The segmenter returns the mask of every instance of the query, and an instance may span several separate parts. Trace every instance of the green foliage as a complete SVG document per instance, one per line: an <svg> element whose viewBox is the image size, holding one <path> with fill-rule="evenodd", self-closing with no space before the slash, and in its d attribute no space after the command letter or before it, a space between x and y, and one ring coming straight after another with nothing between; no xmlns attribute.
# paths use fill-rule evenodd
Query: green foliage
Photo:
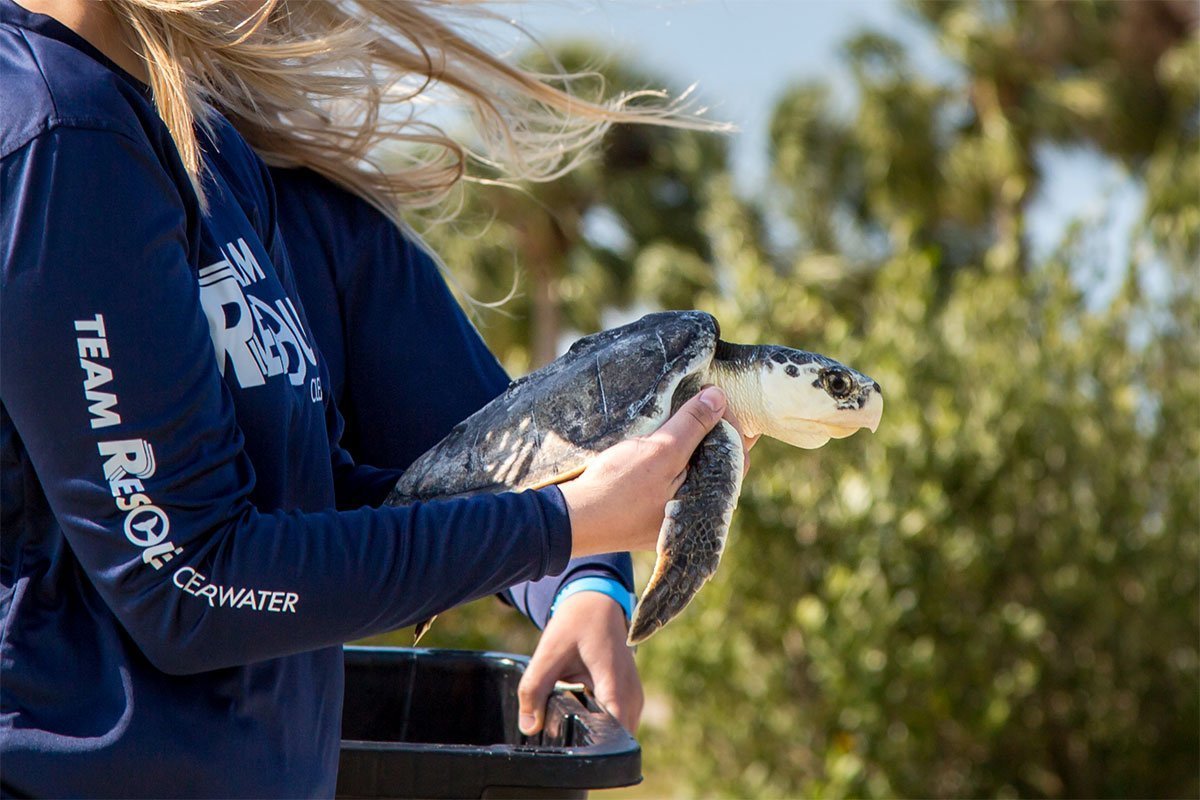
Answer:
<svg viewBox="0 0 1200 800"><path fill-rule="evenodd" d="M729 341L782 343L827 353L868 373L882 384L887 406L880 430L804 452L765 440L756 450L722 569L686 612L639 651L649 701L642 731L646 771L681 793L726 796L1196 796L1200 791L1200 153L1200 45L1177 3L916 2L912 5L957 70L942 83L914 71L901 45L879 34L858 35L844 50L860 99L853 112L833 107L824 84L799 84L780 101L770 128L776 186L755 203L733 195L719 146L688 133L622 130L604 159L558 185L537 188L536 204L494 200L500 221L479 238L438 240L446 259L483 274L553 245L561 267L548 278L560 312L579 331L595 329L607 305L698 307L715 312ZM1086 147L1124 163L1145 187L1146 208L1114 297L1097 297L1087 279L1114 269L1101 227L1077 226L1045 263L1032 263L1024 238L1029 200L1045 177L1037 154L1045 145ZM491 607L439 621L433 643L521 649L531 638L506 639ZM483 313L484 334L517 369L530 362L523 301L510 305L518 320ZM616 217L629 240L616 249L584 241L577 219L597 208ZM780 252L762 220L783 218L797 247Z"/></svg>

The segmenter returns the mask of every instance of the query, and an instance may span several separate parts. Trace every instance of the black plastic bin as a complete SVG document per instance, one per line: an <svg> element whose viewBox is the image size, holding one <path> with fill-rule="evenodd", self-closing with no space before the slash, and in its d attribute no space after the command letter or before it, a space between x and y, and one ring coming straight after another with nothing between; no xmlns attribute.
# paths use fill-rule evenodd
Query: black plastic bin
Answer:
<svg viewBox="0 0 1200 800"><path fill-rule="evenodd" d="M614 719L580 691L557 690L549 701L546 728L536 737L526 737L518 731L517 685L529 659L512 654L446 650L347 647L345 700L337 796L347 798L585 798L587 790L632 785L641 781L640 745Z"/></svg>

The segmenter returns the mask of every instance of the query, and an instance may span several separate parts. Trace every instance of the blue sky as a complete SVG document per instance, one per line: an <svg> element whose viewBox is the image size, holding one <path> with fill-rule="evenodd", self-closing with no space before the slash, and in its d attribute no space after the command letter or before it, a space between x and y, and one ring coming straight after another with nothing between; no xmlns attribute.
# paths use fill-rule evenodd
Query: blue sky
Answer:
<svg viewBox="0 0 1200 800"><path fill-rule="evenodd" d="M852 90L838 53L843 41L865 26L883 30L906 44L917 67L939 77L953 74L934 43L896 0L530 0L522 3L495 3L491 9L516 21L547 43L579 37L602 43L614 53L646 65L681 88L696 82L700 97L713 118L735 123L739 130L732 138L733 167L741 192L752 194L766 174L766 136L771 108L784 89L798 79L825 78L842 89L849 104ZM1097 217L1109 210L1109 249L1115 264L1124 262L1128 243L1126 232L1141 208L1141 188L1117 165L1086 151L1048 150L1041 154L1048 178L1031 208L1030 239L1036 255L1049 253L1071 219Z"/></svg>
<svg viewBox="0 0 1200 800"><path fill-rule="evenodd" d="M884 28L915 42L915 26L891 0L848 0L840 3L817 0L533 0L522 3L498 3L491 8L516 20L546 43L577 37L600 42L615 54L645 65L680 88L696 83L698 94L712 118L734 123L740 131L732 139L734 162L742 189L750 190L765 174L765 143L770 110L787 85L806 78L831 78L849 90L849 85L838 63L838 49L850 34L867 25Z"/></svg>

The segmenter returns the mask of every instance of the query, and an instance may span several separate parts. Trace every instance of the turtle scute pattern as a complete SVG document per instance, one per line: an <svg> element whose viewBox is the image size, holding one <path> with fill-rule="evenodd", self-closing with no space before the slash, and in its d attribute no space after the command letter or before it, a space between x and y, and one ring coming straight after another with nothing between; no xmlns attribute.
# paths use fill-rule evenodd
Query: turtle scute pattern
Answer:
<svg viewBox="0 0 1200 800"><path fill-rule="evenodd" d="M389 505L453 496L518 489L550 480L583 466L591 456L661 419L671 406L670 390L689 372L706 365L716 345L716 320L701 312L668 312L649 315L628 325L582 338L561 358L510 385L504 393L463 422L410 466L387 501Z"/></svg>
<svg viewBox="0 0 1200 800"><path fill-rule="evenodd" d="M590 452L598 452L629 436L643 419L660 419L671 406L670 388L696 366L697 358L708 359L716 345L716 321L703 312L668 312L648 315L631 324L585 337L574 344L567 354L534 375L539 377L521 386L530 396L526 403L564 439Z"/></svg>

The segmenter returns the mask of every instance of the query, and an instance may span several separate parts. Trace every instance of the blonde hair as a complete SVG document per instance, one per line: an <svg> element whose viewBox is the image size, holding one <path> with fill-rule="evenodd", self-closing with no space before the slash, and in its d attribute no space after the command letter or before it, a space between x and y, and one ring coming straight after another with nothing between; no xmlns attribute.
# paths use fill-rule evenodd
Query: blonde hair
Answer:
<svg viewBox="0 0 1200 800"><path fill-rule="evenodd" d="M308 167L372 203L399 223L402 209L438 204L478 164L513 181L546 181L572 168L613 122L645 122L711 130L719 127L684 111L680 99L668 100L659 92L634 92L594 101L573 96L571 89L580 76L563 73L543 75L510 64L474 44L442 18L459 12L492 17L479 3L450 0L255 0L250 4L225 0L108 0L130 26L148 70L155 101L203 202L201 153L193 125L206 125L214 108L226 116L270 166ZM470 145L447 134L438 124L422 118L419 101L434 89L451 91L457 104L471 113L475 131ZM634 102L650 96L660 99L650 104Z"/></svg>

